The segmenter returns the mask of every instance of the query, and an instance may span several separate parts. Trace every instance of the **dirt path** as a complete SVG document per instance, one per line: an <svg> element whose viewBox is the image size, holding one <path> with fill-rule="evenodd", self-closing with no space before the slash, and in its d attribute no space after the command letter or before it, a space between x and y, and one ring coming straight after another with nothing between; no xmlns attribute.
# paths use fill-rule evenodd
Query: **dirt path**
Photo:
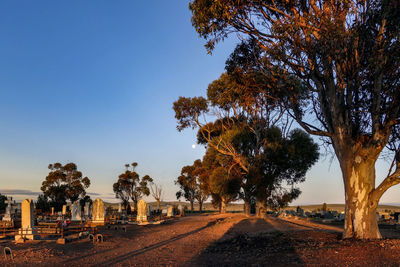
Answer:
<svg viewBox="0 0 400 267"><path fill-rule="evenodd" d="M58 245L53 242L28 242L24 244L1 243L0 248L6 245L12 248L15 259L15 266L198 266L217 266L266 265L279 266L296 265L300 266L317 265L332 265L343 266L350 265L363 266L387 264L396 266L400 265L400 240L390 240L363 242L355 241L344 241L340 239L341 231L340 227L316 224L301 220L295 220L285 221L271 217L264 219L252 217L248 218L240 214L190 216L176 219L166 225L151 225L143 226L129 225L126 233L121 230L105 229L99 229L105 235L105 242L101 244L94 244L86 240L75 241L64 245ZM7 262L0 256L0 266L4 266ZM371 257L375 255L382 258L377 260Z"/></svg>

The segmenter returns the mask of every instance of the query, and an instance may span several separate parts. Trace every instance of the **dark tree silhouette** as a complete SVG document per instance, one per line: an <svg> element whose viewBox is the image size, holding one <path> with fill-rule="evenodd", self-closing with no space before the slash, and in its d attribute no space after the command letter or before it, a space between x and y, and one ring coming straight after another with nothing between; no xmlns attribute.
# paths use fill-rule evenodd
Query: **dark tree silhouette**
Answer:
<svg viewBox="0 0 400 267"><path fill-rule="evenodd" d="M86 190L90 185L90 181L88 177L83 177L82 173L77 170L76 164L72 163L68 163L64 165L59 163L51 164L47 167L51 170L42 185L41 189L46 197L50 198L53 206L55 207L56 211L61 211L62 205L66 203L66 200L73 202L77 201L80 197L84 197L86 194Z"/></svg>

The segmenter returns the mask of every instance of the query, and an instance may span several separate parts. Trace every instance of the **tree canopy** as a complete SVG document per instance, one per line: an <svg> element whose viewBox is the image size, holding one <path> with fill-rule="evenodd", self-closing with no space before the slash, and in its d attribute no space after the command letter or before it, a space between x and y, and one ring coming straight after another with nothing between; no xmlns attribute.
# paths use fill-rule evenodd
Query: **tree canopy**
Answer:
<svg viewBox="0 0 400 267"><path fill-rule="evenodd" d="M308 133L323 137L325 141L332 145L341 166L346 194L346 213L344 237L369 238L381 238L374 214L380 198L387 189L400 182L400 162L395 156L399 150L400 98L400 10L398 1L385 0L359 1L274 1L194 0L188 5L193 14L192 23L199 35L207 40L206 47L210 53L217 42L224 40L231 33L236 33L246 40L241 46L247 53L237 53L239 65L246 70L249 54L257 54L252 57L269 81L274 90L284 92L277 100L286 110ZM392 166L381 184L375 186L375 163L385 148L388 152L392 151ZM250 43L258 44L254 50Z"/></svg>
<svg viewBox="0 0 400 267"><path fill-rule="evenodd" d="M44 193L44 197L48 197L55 206L56 210L59 211L66 202L67 199L73 202L86 195L86 190L90 185L90 181L88 177L83 177L82 173L77 169L77 165L74 163L68 163L64 165L60 163L49 164L48 169L49 167L50 171L46 178L42 183L41 189Z"/></svg>

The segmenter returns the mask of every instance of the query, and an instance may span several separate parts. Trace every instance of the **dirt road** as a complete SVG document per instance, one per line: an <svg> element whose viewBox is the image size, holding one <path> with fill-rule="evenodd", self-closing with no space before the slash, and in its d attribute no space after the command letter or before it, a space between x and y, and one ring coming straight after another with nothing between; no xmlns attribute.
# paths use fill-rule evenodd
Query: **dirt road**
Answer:
<svg viewBox="0 0 400 267"><path fill-rule="evenodd" d="M348 265L363 266L384 264L398 266L400 262L400 239L363 242L357 241L341 240L339 227L328 226L293 220L289 222L270 217L264 219L248 218L240 214L215 215L189 216L176 219L166 225L151 225L143 226L129 225L126 233L121 230L105 229L99 230L105 235L105 242L101 244L94 244L86 240L75 241L64 245L58 245L53 242L28 242L24 244L0 243L0 246L8 246L12 248L16 266L198 266L241 266L245 265L266 266L279 266L296 265L300 266L315 265L330 265L343 266ZM1 267L7 263L1 256L0 261Z"/></svg>

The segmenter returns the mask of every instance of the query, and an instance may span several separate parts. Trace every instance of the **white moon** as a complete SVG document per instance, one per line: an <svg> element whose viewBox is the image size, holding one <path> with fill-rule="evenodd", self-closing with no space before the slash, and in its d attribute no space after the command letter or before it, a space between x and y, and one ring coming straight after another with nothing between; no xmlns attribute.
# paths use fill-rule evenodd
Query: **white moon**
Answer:
<svg viewBox="0 0 400 267"><path fill-rule="evenodd" d="M194 144L192 144L192 148L195 149L196 147L196 145Z"/></svg>

